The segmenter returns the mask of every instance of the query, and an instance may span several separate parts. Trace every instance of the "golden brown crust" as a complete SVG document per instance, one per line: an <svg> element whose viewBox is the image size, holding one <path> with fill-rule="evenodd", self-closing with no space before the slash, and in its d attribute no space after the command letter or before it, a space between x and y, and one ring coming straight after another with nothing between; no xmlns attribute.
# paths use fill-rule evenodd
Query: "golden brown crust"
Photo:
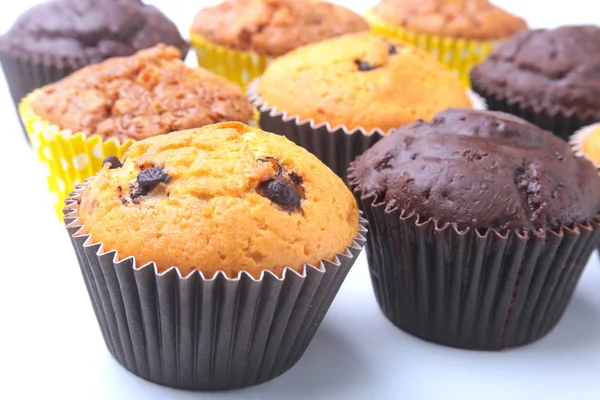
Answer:
<svg viewBox="0 0 600 400"><path fill-rule="evenodd" d="M118 250L120 258L135 256L139 266L155 260L160 272L176 265L184 276L196 269L209 276L220 270L232 277L245 270L257 278L264 269L280 275L286 266L300 272L306 262L317 266L321 259L333 259L336 253L343 253L357 235L359 214L355 199L342 181L313 155L281 136L250 128L240 123L231 122L163 135L134 143L128 152L123 167L111 169L104 168L86 189L79 208L80 222L95 242L103 242L105 251ZM282 167L281 176L291 177L293 172L303 180L300 184L305 196L298 209L283 208L260 191L261 183L278 176L278 162ZM135 192L141 167L151 168L153 164L169 176L145 195L136 198L131 191Z"/></svg>
<svg viewBox="0 0 600 400"><path fill-rule="evenodd" d="M190 31L201 35L213 42L233 49L274 56L282 55L300 46L347 33L369 30L367 22L357 14L343 7L322 1L308 0L227 0L216 6L205 8L197 14Z"/></svg>
<svg viewBox="0 0 600 400"><path fill-rule="evenodd" d="M317 124L327 122L333 127L343 125L350 130L361 127L368 131L378 128L385 132L420 119L429 119L438 112L449 107L472 107L465 90L456 76L428 54L411 46L391 43L379 36L369 33L358 33L332 39L300 48L275 60L267 69L261 79L258 91L263 101L281 112L287 112L287 116L298 116L302 120L313 119ZM365 68L372 67L369 71L361 70L361 62Z"/></svg>
<svg viewBox="0 0 600 400"><path fill-rule="evenodd" d="M402 27L412 31L435 36L443 36L477 40L489 40L506 38L522 30L528 29L525 20L502 9L492 4L487 0L382 0L374 7L373 12L382 19L394 25Z"/></svg>
<svg viewBox="0 0 600 400"><path fill-rule="evenodd" d="M252 107L239 87L218 76L199 68L188 68L180 58L180 53L176 48L159 45L153 48L141 51L130 57L114 58L82 69L60 81L42 88L32 101L32 109L44 119L64 129L100 136L104 139L113 138L121 140L133 139L137 140L178 130L194 128L217 122L229 120L247 122L252 118Z"/></svg>

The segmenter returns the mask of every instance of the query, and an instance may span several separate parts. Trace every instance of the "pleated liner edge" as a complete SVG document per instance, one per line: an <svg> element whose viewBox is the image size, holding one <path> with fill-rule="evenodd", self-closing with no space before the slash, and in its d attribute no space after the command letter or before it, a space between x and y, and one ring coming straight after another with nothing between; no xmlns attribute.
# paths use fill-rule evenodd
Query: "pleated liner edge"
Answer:
<svg viewBox="0 0 600 400"><path fill-rule="evenodd" d="M85 187L85 183L77 188L66 202L65 221L106 346L115 359L128 370L145 379L168 386L194 390L216 390L233 389L258 384L277 377L292 367L301 357L314 335L351 267L365 244L366 229L362 218L358 236L343 254L338 254L334 262L323 260L318 268L307 264L302 274L286 268L281 278L266 272L258 280L245 273L232 280L220 272L209 280L197 271L183 278L175 267L159 274L152 263L136 268L135 259L131 257L119 261L116 251L104 252L101 243L90 243L90 235L80 235L76 205L79 192Z"/></svg>
<svg viewBox="0 0 600 400"><path fill-rule="evenodd" d="M501 98L491 93L487 92L481 87L477 86L476 82L471 82L474 91L485 100L489 110L494 111L501 111L521 118L541 128L552 132L557 136L567 141L571 135L581 128L598 121L592 115L578 115L573 112L562 112L558 109L551 111L550 110L538 109L530 105L525 105L518 101L513 101Z"/></svg>
<svg viewBox="0 0 600 400"><path fill-rule="evenodd" d="M296 144L304 148L314 155L331 169L347 183L347 168L351 161L384 137L385 133L378 129L367 132L361 127L350 131L344 126L331 127L329 123L315 124L314 120L307 120L301 121L298 116L289 116L284 112L280 112L263 102L257 90L259 79L255 79L248 87L247 94L249 99L259 111L259 127L266 131L283 135Z"/></svg>
<svg viewBox="0 0 600 400"><path fill-rule="evenodd" d="M511 232L504 235L494 230L474 230L460 231L450 224L441 226L434 220L420 221L418 216L396 211L386 211L385 204L377 203L374 197L358 199L370 227L367 244L367 256L374 292L383 314L394 324L406 332L425 340L458 348L488 350L498 350L524 345L542 338L557 325L568 305L587 262L600 240L600 220L595 220L554 231L527 235Z"/></svg>

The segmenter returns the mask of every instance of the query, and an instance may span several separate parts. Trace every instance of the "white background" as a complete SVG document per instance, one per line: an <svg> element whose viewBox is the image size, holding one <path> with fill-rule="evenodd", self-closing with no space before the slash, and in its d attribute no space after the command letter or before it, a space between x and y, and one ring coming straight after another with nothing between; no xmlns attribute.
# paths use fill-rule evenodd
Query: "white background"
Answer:
<svg viewBox="0 0 600 400"><path fill-rule="evenodd" d="M170 399L415 399L509 399L513 400L560 399L600 399L600 264L595 253L561 324L543 340L527 347L498 353L489 353L455 350L423 342L397 330L380 313L371 290L365 257L361 255L305 355L295 367L281 377L260 386L236 391L211 394L178 391L153 384L136 377L119 366L104 347L67 234L56 221L43 177L18 125L4 80L0 78L0 230L0 399L131 399L135 398ZM600 22L599 3L592 0L549 1L543 0L504 0L497 3L526 17L533 27ZM176 22L185 33L196 11L211 1L187 0L152 1ZM1 0L0 5L0 32L7 30L17 15L39 1L23 0L17 1ZM371 1L336 1L363 12L373 5Z"/></svg>

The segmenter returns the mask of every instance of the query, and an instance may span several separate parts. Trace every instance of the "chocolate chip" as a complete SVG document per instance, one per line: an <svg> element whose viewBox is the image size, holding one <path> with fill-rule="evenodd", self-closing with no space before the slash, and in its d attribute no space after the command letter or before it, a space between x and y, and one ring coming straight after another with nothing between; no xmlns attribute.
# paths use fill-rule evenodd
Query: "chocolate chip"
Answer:
<svg viewBox="0 0 600 400"><path fill-rule="evenodd" d="M355 63L360 71L370 71L375 69L378 67L372 65L368 62L367 61L355 60Z"/></svg>
<svg viewBox="0 0 600 400"><path fill-rule="evenodd" d="M137 182L140 187L152 189L161 183L167 183L170 179L169 175L165 172L164 168L156 167L150 167L152 168L147 168L140 172L137 177Z"/></svg>
<svg viewBox="0 0 600 400"><path fill-rule="evenodd" d="M396 46L390 43L388 45L388 53L389 55L393 55L397 54L397 51Z"/></svg>
<svg viewBox="0 0 600 400"><path fill-rule="evenodd" d="M285 208L291 208L298 209L300 206L300 196L294 184L287 181L281 177L275 177L259 184L258 190L259 194L269 199L273 202Z"/></svg>
<svg viewBox="0 0 600 400"><path fill-rule="evenodd" d="M122 167L123 164L120 161L116 156L107 156L103 161L102 166L109 165L109 169L114 169Z"/></svg>

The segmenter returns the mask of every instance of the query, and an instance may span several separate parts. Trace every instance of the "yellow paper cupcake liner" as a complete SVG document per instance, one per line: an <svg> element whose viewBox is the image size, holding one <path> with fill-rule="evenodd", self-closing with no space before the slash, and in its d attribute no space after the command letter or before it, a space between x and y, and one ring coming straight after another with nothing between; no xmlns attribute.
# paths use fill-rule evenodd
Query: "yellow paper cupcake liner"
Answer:
<svg viewBox="0 0 600 400"><path fill-rule="evenodd" d="M244 52L235 50L219 45L212 43L200 35L190 32L191 42L192 46L195 50L199 66L225 77L231 81L236 83L245 89L250 82L262 74L273 57L262 55L252 52Z"/></svg>
<svg viewBox="0 0 600 400"><path fill-rule="evenodd" d="M19 106L19 113L33 149L42 165L46 168L48 188L52 196L57 217L62 221L64 201L74 189L75 185L94 175L101 169L103 160L108 156L115 156L122 158L124 153L132 144L133 140L120 143L114 139L103 141L101 137L96 135L89 137L83 132L75 133L52 124L42 118L34 112L31 106L31 102L39 92L35 91L23 99Z"/></svg>
<svg viewBox="0 0 600 400"><path fill-rule="evenodd" d="M483 61L487 56L500 42L499 40L491 41L484 41L470 40L446 37L433 36L409 31L400 27L393 26L381 19L372 12L368 12L365 17L374 32L381 35L413 45L435 55L440 62L457 72L460 79L466 87L470 87L469 74L470 69L475 65Z"/></svg>

